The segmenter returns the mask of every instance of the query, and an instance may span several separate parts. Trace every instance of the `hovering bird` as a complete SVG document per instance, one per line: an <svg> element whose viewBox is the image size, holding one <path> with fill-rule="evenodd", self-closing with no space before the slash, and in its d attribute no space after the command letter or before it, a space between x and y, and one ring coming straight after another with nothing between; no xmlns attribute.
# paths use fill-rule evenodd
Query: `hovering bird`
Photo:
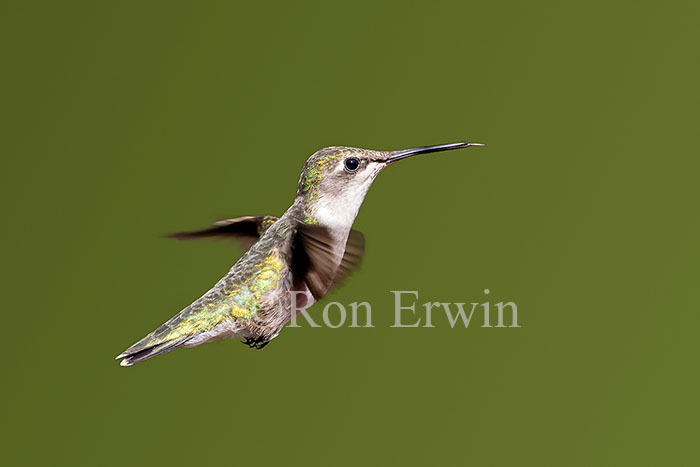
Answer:
<svg viewBox="0 0 700 467"><path fill-rule="evenodd" d="M307 160L302 170L294 203L280 218L268 215L240 217L221 221L204 230L177 233L171 236L181 239L191 239L211 237L230 237L238 240L247 251L214 287L158 328L117 356L122 366L129 366L179 347L191 347L228 337L240 338L251 347L260 349L276 337L295 311L304 310L320 299L358 265L364 251L364 235L351 228L364 198L375 178L386 167L409 156L483 145L479 143L462 142L393 151L378 151L347 147L330 147L319 150Z"/></svg>

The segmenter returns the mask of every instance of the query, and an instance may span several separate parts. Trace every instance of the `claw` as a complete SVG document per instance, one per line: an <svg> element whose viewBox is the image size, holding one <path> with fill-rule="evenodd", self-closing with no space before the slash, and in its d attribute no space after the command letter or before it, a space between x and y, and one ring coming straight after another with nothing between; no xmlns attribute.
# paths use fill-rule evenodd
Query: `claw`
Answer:
<svg viewBox="0 0 700 467"><path fill-rule="evenodd" d="M269 342L269 341L264 339L263 337L259 337L255 338L248 337L240 342L250 347L259 350L266 346Z"/></svg>

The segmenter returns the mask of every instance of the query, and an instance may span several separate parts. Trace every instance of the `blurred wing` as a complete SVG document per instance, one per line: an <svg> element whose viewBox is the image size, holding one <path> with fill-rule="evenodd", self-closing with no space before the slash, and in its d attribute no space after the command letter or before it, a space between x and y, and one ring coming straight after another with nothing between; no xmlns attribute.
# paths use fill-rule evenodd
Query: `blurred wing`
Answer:
<svg viewBox="0 0 700 467"><path fill-rule="evenodd" d="M326 228L314 225L302 224L297 229L292 247L292 256L293 270L296 276L295 281L298 287L304 282L316 300L320 300L330 289L340 284L349 273L359 265L363 256L365 243L363 234L356 230L352 229L349 234L344 253L340 265L336 267L336 258L334 250L332 237Z"/></svg>
<svg viewBox="0 0 700 467"><path fill-rule="evenodd" d="M365 239L363 234L359 231L351 229L348 238L345 251L330 288L338 287L342 282L352 271L358 267L362 260L365 248Z"/></svg>
<svg viewBox="0 0 700 467"><path fill-rule="evenodd" d="M242 217L228 219L216 222L210 228L199 230L179 232L167 235L167 237L174 238L181 240L188 240L204 238L231 238L237 241L241 246L245 250L249 249L270 226L279 219L273 216L244 216Z"/></svg>

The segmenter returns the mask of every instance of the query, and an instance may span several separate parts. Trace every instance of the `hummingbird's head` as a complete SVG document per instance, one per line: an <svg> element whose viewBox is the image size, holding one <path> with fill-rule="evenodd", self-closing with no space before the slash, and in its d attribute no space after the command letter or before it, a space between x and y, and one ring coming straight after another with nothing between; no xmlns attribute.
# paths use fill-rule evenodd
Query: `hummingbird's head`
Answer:
<svg viewBox="0 0 700 467"><path fill-rule="evenodd" d="M378 151L348 147L330 147L319 150L308 159L303 168L298 185L297 198L304 206L307 215L306 222L348 228L352 225L367 192L378 173L389 165L401 159L415 155L461 148L482 144L464 142L432 146L428 146L396 151Z"/></svg>

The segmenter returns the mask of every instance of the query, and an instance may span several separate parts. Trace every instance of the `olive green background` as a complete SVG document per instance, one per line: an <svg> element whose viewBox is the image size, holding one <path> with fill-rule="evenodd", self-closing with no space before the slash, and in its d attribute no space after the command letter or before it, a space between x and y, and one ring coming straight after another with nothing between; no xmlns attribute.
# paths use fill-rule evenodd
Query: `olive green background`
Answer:
<svg viewBox="0 0 700 467"><path fill-rule="evenodd" d="M0 8L2 49L3 370L2 465L534 465L695 465L698 461L698 205L699 7L697 2L85 2L4 2ZM392 166L377 178L354 225L367 236L364 266L325 301L372 303L375 329L287 329L262 352L229 340L167 354L130 368L120 368L113 357L206 291L241 255L234 243L207 241L185 244L160 238L162 233L205 226L217 219L241 215L280 214L292 203L302 162L315 150L331 145L394 149L464 140L487 142L486 147L413 158ZM419 302L482 302L487 287L492 303L509 299L518 303L521 329L450 328L438 314L435 328L393 329L393 290L419 290Z"/></svg>

